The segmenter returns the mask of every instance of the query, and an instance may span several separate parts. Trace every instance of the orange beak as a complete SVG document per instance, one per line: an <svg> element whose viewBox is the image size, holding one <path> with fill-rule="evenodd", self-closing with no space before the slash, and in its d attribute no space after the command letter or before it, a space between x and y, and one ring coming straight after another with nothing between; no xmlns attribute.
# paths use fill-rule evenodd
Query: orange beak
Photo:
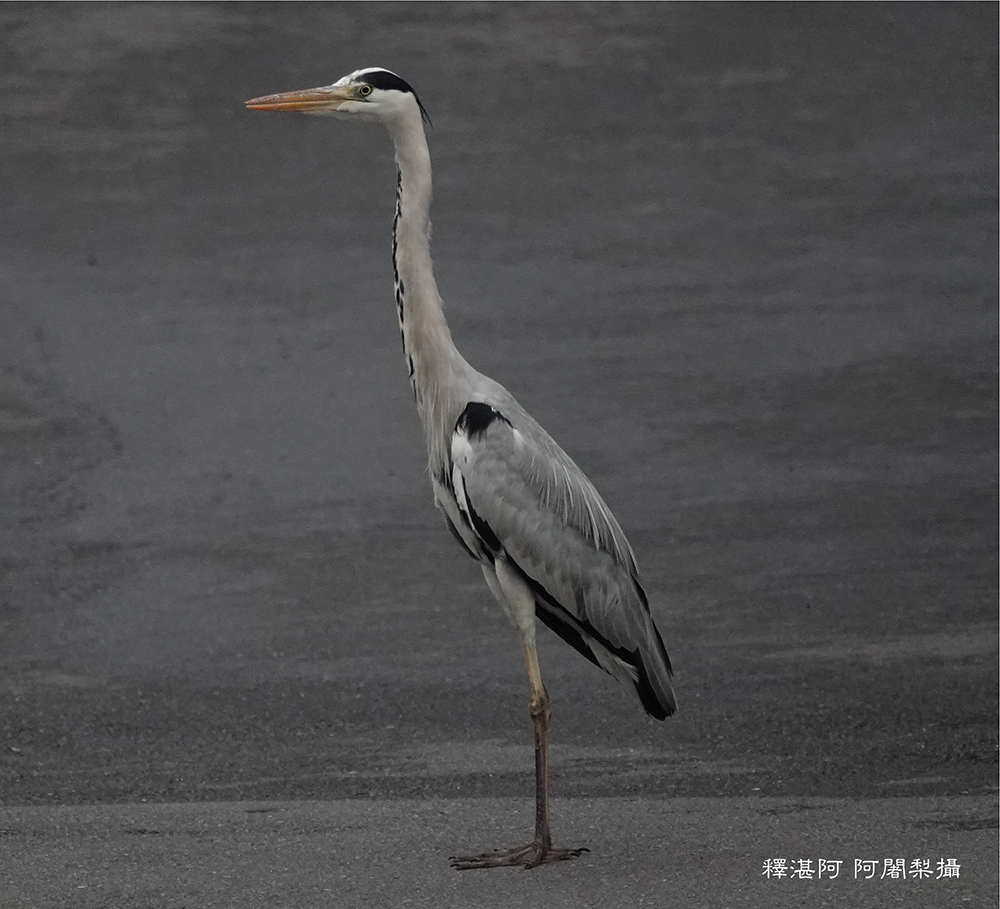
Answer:
<svg viewBox="0 0 1000 909"><path fill-rule="evenodd" d="M354 86L329 86L303 90L293 91L263 96L245 102L247 108L252 110L273 111L291 111L306 112L337 111L345 101L362 100L356 98Z"/></svg>

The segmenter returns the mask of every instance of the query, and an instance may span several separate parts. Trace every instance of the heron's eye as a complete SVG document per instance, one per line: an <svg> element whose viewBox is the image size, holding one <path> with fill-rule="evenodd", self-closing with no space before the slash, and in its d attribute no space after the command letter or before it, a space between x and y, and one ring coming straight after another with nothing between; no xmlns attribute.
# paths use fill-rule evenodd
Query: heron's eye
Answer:
<svg viewBox="0 0 1000 909"><path fill-rule="evenodd" d="M363 84L359 87L358 91L361 96L366 96L370 95L373 89L369 84Z"/></svg>

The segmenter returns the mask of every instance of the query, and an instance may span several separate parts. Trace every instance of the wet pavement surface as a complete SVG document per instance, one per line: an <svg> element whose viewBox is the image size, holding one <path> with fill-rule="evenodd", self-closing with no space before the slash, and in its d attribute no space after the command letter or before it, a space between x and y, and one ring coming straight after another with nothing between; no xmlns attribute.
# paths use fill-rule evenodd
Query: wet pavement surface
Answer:
<svg viewBox="0 0 1000 909"><path fill-rule="evenodd" d="M884 842L908 829L901 805L973 818L966 856L994 854L997 763L996 7L992 5L4 5L0 153L0 832L7 855L28 861L33 827L63 812L196 809L224 818L247 802L330 812L346 830L386 831L377 812L420 812L446 878L451 823L482 848L492 807L528 822L532 784L526 680L512 631L434 510L395 321L388 245L395 186L390 147L380 131L320 119L246 113L245 98L333 81L361 65L386 65L414 84L433 120L435 262L455 340L471 363L508 386L596 482L630 537L676 671L680 714L663 724L647 719L625 691L544 630L539 651L554 710L552 750L557 832L607 840L600 818L641 816L665 856L672 829L656 806L690 798L705 819L703 853L747 821L745 799L845 799L829 835L846 860L865 843L849 805L865 805ZM187 892L159 900L140 884L91 905L274 905ZM996 865L970 873L964 899L995 898ZM687 887L722 879L696 870L687 851ZM816 905L860 905L836 887ZM757 851L738 868L757 888ZM481 904L448 888L455 905Z"/></svg>

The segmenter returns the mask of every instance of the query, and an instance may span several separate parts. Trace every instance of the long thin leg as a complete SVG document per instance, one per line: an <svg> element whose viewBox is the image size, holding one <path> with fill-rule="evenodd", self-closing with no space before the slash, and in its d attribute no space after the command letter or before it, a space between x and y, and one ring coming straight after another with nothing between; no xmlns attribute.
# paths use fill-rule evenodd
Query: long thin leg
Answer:
<svg viewBox="0 0 1000 909"><path fill-rule="evenodd" d="M529 703L529 713L533 722L534 734L536 787L535 836L534 842L544 850L551 849L551 836L548 797L548 731L551 719L551 712L548 696L541 679L535 646L525 645L524 652L531 688L531 699Z"/></svg>
<svg viewBox="0 0 1000 909"><path fill-rule="evenodd" d="M529 711L534 727L536 788L535 837L531 843L509 850L464 857L451 857L452 866L459 870L466 870L513 866L532 868L544 863L567 860L587 852L587 848L567 849L552 846L548 798L548 732L551 716L548 696L543 684L534 643L524 642L524 653L531 689Z"/></svg>

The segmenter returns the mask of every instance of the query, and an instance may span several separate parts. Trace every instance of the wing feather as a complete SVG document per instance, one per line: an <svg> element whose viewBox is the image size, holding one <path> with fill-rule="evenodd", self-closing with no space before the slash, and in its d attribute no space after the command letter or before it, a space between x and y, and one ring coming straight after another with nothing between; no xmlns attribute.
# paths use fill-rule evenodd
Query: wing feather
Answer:
<svg viewBox="0 0 1000 909"><path fill-rule="evenodd" d="M498 550L491 555L511 559L536 590L539 615L571 644L609 672L636 685L648 710L655 715L673 713L669 660L650 614L630 545L613 514L583 472L530 416L510 402L502 410L492 410L499 417L471 427L460 419L452 441L453 476L459 481L470 524L485 523ZM651 710L640 683L652 690L663 711ZM588 654L580 645L581 641L592 649Z"/></svg>

